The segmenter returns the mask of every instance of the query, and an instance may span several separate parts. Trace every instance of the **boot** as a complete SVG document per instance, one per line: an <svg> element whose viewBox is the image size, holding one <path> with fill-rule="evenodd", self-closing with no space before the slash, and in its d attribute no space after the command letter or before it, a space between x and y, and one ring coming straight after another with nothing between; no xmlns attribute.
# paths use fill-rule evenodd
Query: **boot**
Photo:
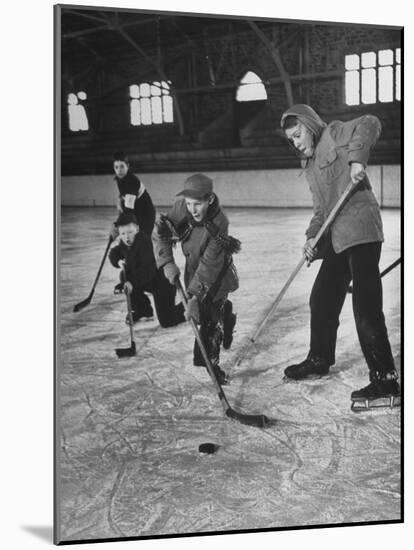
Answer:
<svg viewBox="0 0 414 550"><path fill-rule="evenodd" d="M225 371L221 369L219 365L213 365L213 367L214 373L220 385L227 385L229 381L228 376L225 372Z"/></svg>
<svg viewBox="0 0 414 550"><path fill-rule="evenodd" d="M186 321L184 313L184 308L182 304L178 304L176 307L175 305L173 310L170 315L161 317L162 321L159 319L161 327L166 328L174 327Z"/></svg>
<svg viewBox="0 0 414 550"><path fill-rule="evenodd" d="M285 377L296 380L301 380L313 375L323 376L328 374L330 365L326 361L322 359L309 353L306 359L300 363L288 366L284 371Z"/></svg>
<svg viewBox="0 0 414 550"><path fill-rule="evenodd" d="M176 326L177 325L185 322L186 320L184 312L184 308L183 304L179 303L175 308L174 322L172 326Z"/></svg>
<svg viewBox="0 0 414 550"><path fill-rule="evenodd" d="M376 375L371 377L371 382L366 386L358 390L352 392L351 397L352 404L351 409L358 409L363 408L367 409L371 408L371 403L381 399L385 399L388 401L388 405L392 408L394 405L396 398L400 398L401 394L400 386L398 382L396 373L390 373L380 376ZM355 406L356 403L363 403L365 406ZM379 405L372 404L374 407Z"/></svg>
<svg viewBox="0 0 414 550"><path fill-rule="evenodd" d="M223 307L224 311L223 316L223 349L230 349L233 339L233 333L237 318L236 314L233 313L233 307L231 301L227 300Z"/></svg>

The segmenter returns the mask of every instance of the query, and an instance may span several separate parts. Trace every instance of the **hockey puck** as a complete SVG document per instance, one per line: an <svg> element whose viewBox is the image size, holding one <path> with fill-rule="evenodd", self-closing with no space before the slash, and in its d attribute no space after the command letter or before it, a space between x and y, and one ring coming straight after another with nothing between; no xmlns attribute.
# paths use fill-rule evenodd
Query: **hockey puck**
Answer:
<svg viewBox="0 0 414 550"><path fill-rule="evenodd" d="M198 449L200 453L209 454L213 454L217 451L218 447L219 446L212 443L204 443L199 445L199 449Z"/></svg>

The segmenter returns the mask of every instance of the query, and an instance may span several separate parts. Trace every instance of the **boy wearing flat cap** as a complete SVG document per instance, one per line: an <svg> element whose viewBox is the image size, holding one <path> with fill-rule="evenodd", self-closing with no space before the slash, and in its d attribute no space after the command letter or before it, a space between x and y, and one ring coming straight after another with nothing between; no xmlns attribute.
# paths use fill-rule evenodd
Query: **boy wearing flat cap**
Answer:
<svg viewBox="0 0 414 550"><path fill-rule="evenodd" d="M157 267L162 269L172 285L181 273L173 257L173 241L180 241L183 253L186 258L184 280L189 298L185 314L187 319L191 318L200 325L200 334L218 380L222 384L228 383L226 375L219 365L221 343L226 350L231 346L233 330L236 322L236 316L232 310L232 304L227 298L229 293L238 289L238 279L232 258L232 252L238 251L239 242L228 236L229 221L220 206L218 198L213 191L213 181L204 174L194 174L187 179L184 186L167 215L161 215L156 222L153 234L153 242ZM195 366L206 366L197 342L195 341L193 360Z"/></svg>
<svg viewBox="0 0 414 550"><path fill-rule="evenodd" d="M152 245L151 237L139 229L135 214L126 212L120 214L115 224L119 232L120 242L109 251L109 259L114 267L119 268L124 263L126 280L132 284L133 288L131 295L132 315L134 323L144 318L152 317L153 313L151 304L144 292L148 292L153 295L155 307L160 325L164 328L174 326L185 321L183 304L175 305L175 298L176 290L165 277L162 269L157 269ZM125 322L129 323L128 315Z"/></svg>

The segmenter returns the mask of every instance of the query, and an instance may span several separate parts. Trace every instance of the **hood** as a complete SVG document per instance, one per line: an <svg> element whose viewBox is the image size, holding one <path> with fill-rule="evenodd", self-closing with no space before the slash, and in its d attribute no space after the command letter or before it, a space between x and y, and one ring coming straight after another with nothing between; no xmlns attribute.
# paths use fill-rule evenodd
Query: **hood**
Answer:
<svg viewBox="0 0 414 550"><path fill-rule="evenodd" d="M288 116L295 116L313 135L316 143L318 142L321 136L323 131L327 125L313 109L309 106L305 104L296 104L288 109L284 112L281 118L281 126L283 130L283 124L285 120Z"/></svg>

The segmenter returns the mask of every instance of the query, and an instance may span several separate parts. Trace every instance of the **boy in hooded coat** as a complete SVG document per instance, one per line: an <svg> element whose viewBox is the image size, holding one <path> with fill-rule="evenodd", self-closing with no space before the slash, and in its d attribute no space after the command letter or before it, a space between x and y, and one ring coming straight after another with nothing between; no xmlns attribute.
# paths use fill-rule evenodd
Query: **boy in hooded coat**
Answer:
<svg viewBox="0 0 414 550"><path fill-rule="evenodd" d="M335 219L325 237L323 247L319 247L323 259L310 296L311 323L310 348L307 358L301 363L287 367L285 371L286 377L298 380L313 375L326 375L335 361L335 350L339 318L351 279L353 283L353 308L356 327L362 351L368 366L370 383L365 387L351 393L352 403L363 401L367 404L373 400L385 397L390 399L391 405L394 398L401 395L382 308L382 289L379 266L383 234L380 210L366 173L369 154L381 132L381 124L375 116L365 115L348 122L334 121L327 125L309 105L298 104L288 109L281 117L281 127L299 157L311 190L314 213L307 230L304 253L309 263L318 258L318 250L313 244L313 239L351 180L358 185Z"/></svg>
<svg viewBox="0 0 414 550"><path fill-rule="evenodd" d="M180 241L186 261L185 266L184 281L189 299L186 312L186 319L191 318L200 325L200 334L218 380L222 384L228 383L226 374L219 366L221 344L226 350L231 346L233 330L236 322L236 316L232 310L232 303L227 299L229 294L238 288L238 279L231 253L222 246L220 238L228 235L228 220L220 206L218 198L213 191L212 180L203 174L195 174L186 179L183 191L179 193L170 211L156 222L153 234L155 257L158 268L163 268L166 277L173 285L181 273L173 258L173 240ZM195 340L193 361L195 366L206 366L198 345Z"/></svg>

